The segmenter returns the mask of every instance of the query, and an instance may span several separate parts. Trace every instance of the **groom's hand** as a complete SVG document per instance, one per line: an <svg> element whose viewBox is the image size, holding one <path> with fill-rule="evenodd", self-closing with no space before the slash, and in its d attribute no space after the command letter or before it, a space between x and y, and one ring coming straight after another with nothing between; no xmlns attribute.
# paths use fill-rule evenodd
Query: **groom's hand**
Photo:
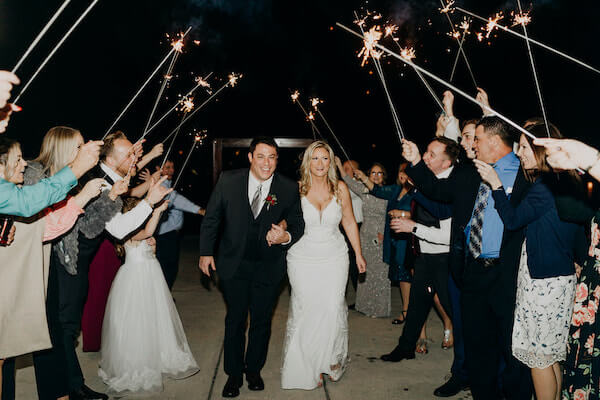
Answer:
<svg viewBox="0 0 600 400"><path fill-rule="evenodd" d="M201 256L199 262L199 267L200 269L205 275L210 276L210 269L211 267L213 271L216 271L215 263L214 258L213 256Z"/></svg>
<svg viewBox="0 0 600 400"><path fill-rule="evenodd" d="M272 224L272 228L267 234L267 242L269 246L276 245L289 242L291 237L287 231L280 225Z"/></svg>

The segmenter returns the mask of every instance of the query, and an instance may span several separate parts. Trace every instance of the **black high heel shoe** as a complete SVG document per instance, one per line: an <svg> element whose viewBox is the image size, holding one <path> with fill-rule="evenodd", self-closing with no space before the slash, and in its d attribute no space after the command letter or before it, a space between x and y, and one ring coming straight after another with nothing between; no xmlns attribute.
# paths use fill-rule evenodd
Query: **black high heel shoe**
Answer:
<svg viewBox="0 0 600 400"><path fill-rule="evenodd" d="M402 313L402 319L397 318L392 320L392 324L395 325L399 325L403 324L406 320L406 316L407 310L403 310Z"/></svg>

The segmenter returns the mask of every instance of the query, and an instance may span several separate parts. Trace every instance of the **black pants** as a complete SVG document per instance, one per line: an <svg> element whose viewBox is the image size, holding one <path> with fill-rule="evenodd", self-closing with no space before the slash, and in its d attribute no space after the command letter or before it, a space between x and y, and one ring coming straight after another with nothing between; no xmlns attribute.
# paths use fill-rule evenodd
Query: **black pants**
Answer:
<svg viewBox="0 0 600 400"><path fill-rule="evenodd" d="M62 328L59 318L59 304L58 279L56 266L51 264L49 271L46 305L46 315L52 348L33 353L33 358L38 396L42 400L53 400L68 394L66 370L66 362L62 334ZM2 400L11 400L15 398L15 358L5 360L3 368Z"/></svg>
<svg viewBox="0 0 600 400"><path fill-rule="evenodd" d="M504 359L506 365L502 375L502 388L507 399L517 399L530 400L532 395L532 383L529 368L512 356L511 343L516 282L511 278L507 279L507 271L502 271L499 265L484 266L482 261L470 259L466 264L461 302L466 361L474 400L494 400L502 397L498 390L498 374L500 359Z"/></svg>
<svg viewBox="0 0 600 400"><path fill-rule="evenodd" d="M179 239L180 239L178 231L172 231L156 236L156 255L161 267L169 289L172 289L178 273L179 265L179 258L180 250Z"/></svg>
<svg viewBox="0 0 600 400"><path fill-rule="evenodd" d="M53 252L51 259L51 263L55 263L58 277L59 287L59 316L62 327L62 337L67 367L68 386L70 391L75 391L80 389L84 383L84 377L78 359L76 352L76 344L81 328L81 321L88 290L88 278L89 264L83 266L79 262L77 275L72 275L67 272Z"/></svg>
<svg viewBox="0 0 600 400"><path fill-rule="evenodd" d="M222 289L227 307L225 323L224 358L224 369L226 374L233 376L241 376L244 371L255 373L259 373L265 364L271 331L271 325L273 310L279 291L281 281L273 282L271 277L266 275L258 262L243 261L231 279L221 280ZM245 343L248 314L250 312L250 326L248 332L248 344L246 349Z"/></svg>
<svg viewBox="0 0 600 400"><path fill-rule="evenodd" d="M409 305L406 317L406 322L401 336L399 340L399 348L405 352L414 352L422 328L434 303L433 298L435 293L437 293L441 304L446 312L451 316L451 308L449 300L448 285L448 253L442 254L421 254L415 259L414 266L414 274L409 297Z"/></svg>

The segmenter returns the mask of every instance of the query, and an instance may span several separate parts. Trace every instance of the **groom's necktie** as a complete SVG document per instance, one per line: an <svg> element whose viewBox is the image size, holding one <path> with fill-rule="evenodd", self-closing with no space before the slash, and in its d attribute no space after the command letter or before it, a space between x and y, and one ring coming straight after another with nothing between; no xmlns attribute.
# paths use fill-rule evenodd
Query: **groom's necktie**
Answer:
<svg viewBox="0 0 600 400"><path fill-rule="evenodd" d="M251 208L254 218L255 219L256 219L261 209L261 194L262 184L259 184L257 188L251 203Z"/></svg>
<svg viewBox="0 0 600 400"><path fill-rule="evenodd" d="M481 182L475 203L473 214L471 221L471 225L468 249L473 257L476 258L480 256L482 251L482 231L485 207L486 208L490 191L490 187L485 183Z"/></svg>

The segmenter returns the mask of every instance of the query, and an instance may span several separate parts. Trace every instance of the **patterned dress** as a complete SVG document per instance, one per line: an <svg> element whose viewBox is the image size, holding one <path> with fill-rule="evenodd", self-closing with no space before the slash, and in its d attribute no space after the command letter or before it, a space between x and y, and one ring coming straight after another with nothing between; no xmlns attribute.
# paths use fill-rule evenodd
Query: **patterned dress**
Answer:
<svg viewBox="0 0 600 400"><path fill-rule="evenodd" d="M389 266L383 260L383 241L379 240L377 233L384 234L387 211L387 200L380 199L370 194L365 185L346 176L344 180L350 189L363 199L363 223L360 230L361 248L367 264L366 278L364 282L359 281L357 286L356 303L356 310L370 317L389 317L391 312L391 284L388 278Z"/></svg>
<svg viewBox="0 0 600 400"><path fill-rule="evenodd" d="M576 273L578 278L575 297L575 303L568 341L567 356L564 366L564 374L562 400L579 400L598 399L600 395L600 324L595 321L600 301L600 247L600 230L596 221L600 220L600 215L596 214L591 229L591 244L589 250L589 257L582 268L577 268Z"/></svg>

